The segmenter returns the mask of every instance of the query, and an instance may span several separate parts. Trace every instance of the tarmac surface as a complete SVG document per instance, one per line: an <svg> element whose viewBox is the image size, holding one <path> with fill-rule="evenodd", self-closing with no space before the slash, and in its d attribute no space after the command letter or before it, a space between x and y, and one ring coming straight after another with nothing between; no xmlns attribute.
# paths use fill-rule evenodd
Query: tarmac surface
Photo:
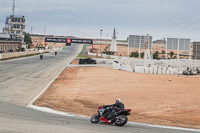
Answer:
<svg viewBox="0 0 200 133"><path fill-rule="evenodd" d="M23 58L0 62L0 132L5 133L25 133L29 132L40 133L52 133L57 132L62 133L66 132L75 133L98 133L102 132L115 133L121 132L140 133L164 133L168 132L173 133L187 133L190 131L152 127L141 125L128 123L125 127L117 127L112 125L100 124L91 124L89 118L81 118L68 116L64 116L47 113L42 112L27 108L28 103L34 99L57 75L80 51L81 49L80 45L73 45L66 49L58 52L58 55L56 56L52 53L45 54L43 60L39 60L39 55L37 56Z"/></svg>

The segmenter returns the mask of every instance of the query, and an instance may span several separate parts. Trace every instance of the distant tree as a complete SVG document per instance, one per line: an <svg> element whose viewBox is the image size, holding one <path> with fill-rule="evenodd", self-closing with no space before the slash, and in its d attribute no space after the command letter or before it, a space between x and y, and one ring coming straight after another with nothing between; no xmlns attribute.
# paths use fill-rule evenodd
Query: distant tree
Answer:
<svg viewBox="0 0 200 133"><path fill-rule="evenodd" d="M174 56L174 52L172 50L169 54L171 58Z"/></svg>
<svg viewBox="0 0 200 133"><path fill-rule="evenodd" d="M101 52L104 54L110 55L114 55L114 52L105 50L106 51Z"/></svg>
<svg viewBox="0 0 200 133"><path fill-rule="evenodd" d="M138 57L139 55L138 51L134 52L131 52L130 58L131 57Z"/></svg>
<svg viewBox="0 0 200 133"><path fill-rule="evenodd" d="M114 55L114 52L112 51L108 51L107 54L110 55Z"/></svg>
<svg viewBox="0 0 200 133"><path fill-rule="evenodd" d="M27 45L28 43L28 48L30 48L31 43L32 45L32 40L30 34L29 33L25 33L24 43L25 41Z"/></svg>
<svg viewBox="0 0 200 133"><path fill-rule="evenodd" d="M159 52L157 50L153 55L153 59L159 59Z"/></svg>
<svg viewBox="0 0 200 133"><path fill-rule="evenodd" d="M143 57L144 59L144 52L143 52L140 54L142 59Z"/></svg>
<svg viewBox="0 0 200 133"><path fill-rule="evenodd" d="M165 51L163 49L161 53L164 54L165 54Z"/></svg>

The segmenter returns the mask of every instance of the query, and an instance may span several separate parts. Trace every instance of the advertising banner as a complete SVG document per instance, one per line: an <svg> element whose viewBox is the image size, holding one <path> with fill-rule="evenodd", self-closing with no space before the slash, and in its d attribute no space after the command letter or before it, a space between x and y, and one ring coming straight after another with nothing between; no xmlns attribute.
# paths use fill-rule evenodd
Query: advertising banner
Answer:
<svg viewBox="0 0 200 133"><path fill-rule="evenodd" d="M93 41L90 39L71 39L71 43L75 43L84 44L92 44Z"/></svg>
<svg viewBox="0 0 200 133"><path fill-rule="evenodd" d="M63 43L67 43L67 39L63 38L47 38L46 37L45 42L54 42Z"/></svg>

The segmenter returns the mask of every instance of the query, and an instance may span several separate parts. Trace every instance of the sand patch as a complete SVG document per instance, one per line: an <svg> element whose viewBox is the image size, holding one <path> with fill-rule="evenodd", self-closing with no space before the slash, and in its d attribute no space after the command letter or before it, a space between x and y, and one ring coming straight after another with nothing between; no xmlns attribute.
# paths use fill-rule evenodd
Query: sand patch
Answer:
<svg viewBox="0 0 200 133"><path fill-rule="evenodd" d="M95 113L98 106L100 105L113 104L116 98L120 98L124 103L126 108L132 109L132 113L129 117L130 121L142 122L146 123L176 126L195 128L200 128L200 96L199 98L200 90L200 76L187 76L165 75L160 75L144 74L125 72L127 71L114 70L110 68L81 67L79 68L67 68L62 73L53 83L49 88L35 103L37 105L51 108L57 110L78 114L91 116Z"/></svg>

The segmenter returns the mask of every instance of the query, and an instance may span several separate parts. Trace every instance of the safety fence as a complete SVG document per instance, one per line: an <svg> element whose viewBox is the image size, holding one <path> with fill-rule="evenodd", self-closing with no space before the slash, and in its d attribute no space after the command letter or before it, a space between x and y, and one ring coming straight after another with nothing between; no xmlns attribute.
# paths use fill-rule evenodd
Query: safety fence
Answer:
<svg viewBox="0 0 200 133"><path fill-rule="evenodd" d="M184 74L187 75L195 75L198 73L200 73L200 60L186 59L175 59L157 60L149 59L147 60L143 59L139 59L127 57L117 56L102 54L98 54L98 56L102 56L101 57L114 59L113 64L112 62L113 69L123 70L131 72L143 73L156 74L163 74L180 75ZM88 52L89 55L97 56L97 54Z"/></svg>

